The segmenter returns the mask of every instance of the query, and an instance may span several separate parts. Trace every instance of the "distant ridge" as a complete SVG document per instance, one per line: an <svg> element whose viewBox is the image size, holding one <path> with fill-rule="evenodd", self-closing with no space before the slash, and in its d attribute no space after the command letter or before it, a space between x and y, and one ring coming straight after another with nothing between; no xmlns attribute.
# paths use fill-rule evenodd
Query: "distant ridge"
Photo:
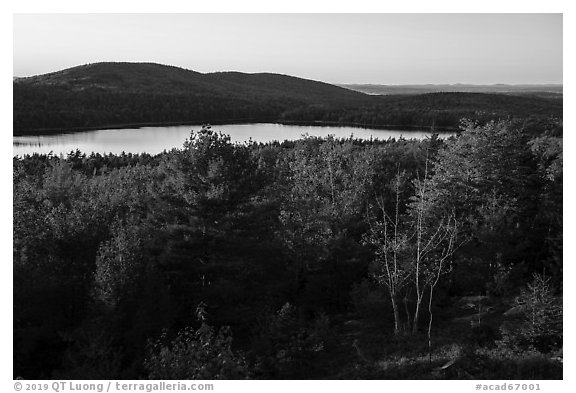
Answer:
<svg viewBox="0 0 576 393"><path fill-rule="evenodd" d="M133 126L180 124L270 122L309 124L353 125L375 128L417 128L456 129L463 117L485 120L498 118L562 116L562 100L527 94L506 95L459 92L427 92L420 87L415 94L395 91L392 95L368 95L375 93L354 91L351 86L340 86L281 74L228 72L202 73L178 67L151 63L106 62L83 65L51 73L13 79L14 135L52 133L100 128L119 128Z"/></svg>
<svg viewBox="0 0 576 393"><path fill-rule="evenodd" d="M527 95L553 97L561 97L563 93L563 85L561 84L473 84L457 83L455 84L418 84L396 85L364 84L339 84L338 86L373 95L421 94L443 92L495 93L499 94L522 95Z"/></svg>

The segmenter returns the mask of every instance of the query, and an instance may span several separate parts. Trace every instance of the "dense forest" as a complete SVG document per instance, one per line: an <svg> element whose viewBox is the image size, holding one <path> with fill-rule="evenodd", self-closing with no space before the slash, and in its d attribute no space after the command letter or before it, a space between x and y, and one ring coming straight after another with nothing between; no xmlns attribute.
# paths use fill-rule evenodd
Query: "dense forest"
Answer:
<svg viewBox="0 0 576 393"><path fill-rule="evenodd" d="M268 122L353 125L375 128L432 128L440 130L453 130L458 128L462 117L482 121L521 117L537 121L553 116L562 118L562 96L542 97L540 93L516 95L471 93L467 92L440 92L424 94L373 96L328 84L284 75L264 73L252 74L225 72L204 74L180 68L150 63L97 63L72 68L45 75L15 79L13 83L14 135L32 135L100 128L116 128L138 125L191 124L249 122Z"/></svg>
<svg viewBox="0 0 576 393"><path fill-rule="evenodd" d="M36 155L13 159L14 377L80 379L562 379L562 121L553 117L491 121L488 117L462 122L459 134L444 141L435 136L424 140L368 140L307 137L293 142L236 144L208 126L193 131L181 148L160 154L87 155L76 150L66 156ZM52 112L51 105L84 105L77 90L48 93L38 119L28 117L23 101L31 86L15 83L15 130L34 128L53 115L63 124L158 120L149 107L169 117L192 107L159 96L93 95L94 113L71 107L69 112ZM372 104L374 112L332 110L321 115L297 109L285 119L356 121L393 121L379 118L379 105L395 105L393 100ZM476 106L475 94L439 95L405 98L411 108L416 99L424 109L431 99L466 103L458 117ZM526 105L523 97L479 97L491 106ZM280 115L281 100L264 100L261 115ZM424 119L444 125L443 117L426 118L426 111L413 110L406 123ZM217 115L244 116L243 111L228 113L208 100L204 104ZM532 97L531 113L557 104ZM134 106L115 107L114 99L134 101ZM131 108L141 108L143 114L132 114ZM99 119L105 107L109 117Z"/></svg>

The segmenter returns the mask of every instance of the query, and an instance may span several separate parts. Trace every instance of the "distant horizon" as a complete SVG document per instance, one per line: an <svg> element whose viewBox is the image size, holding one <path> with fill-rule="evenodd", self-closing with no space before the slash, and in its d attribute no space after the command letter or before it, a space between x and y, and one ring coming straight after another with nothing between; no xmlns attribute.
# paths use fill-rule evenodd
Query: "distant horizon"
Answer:
<svg viewBox="0 0 576 393"><path fill-rule="evenodd" d="M463 83L480 85L503 84L563 84L563 15L547 13L535 14L374 14L14 14L13 74L22 77L39 75L89 63L112 61L169 64L203 73L232 71L248 73L266 72L287 75L334 84L369 84L392 85L447 84Z"/></svg>
<svg viewBox="0 0 576 393"><path fill-rule="evenodd" d="M400 84L384 83L335 83L335 85L363 85L367 86L371 85L380 86L444 86L460 86L458 85L467 86L563 86L563 83L476 83L456 82L454 83L404 83Z"/></svg>
<svg viewBox="0 0 576 393"><path fill-rule="evenodd" d="M334 85L352 85L367 86L371 85L378 86L440 86L444 85L449 86L501 86L563 86L563 83L551 82L531 83L533 82L519 83L501 83L503 82L487 83L453 82L447 83L443 82L433 83L384 83L362 82L330 82L308 78L297 75L292 75L287 73L263 71L259 72L247 72L235 70L202 72L192 69L172 64L165 64L148 61L102 61L98 62L79 64L39 74L29 75L13 75L13 79L27 78L40 76L58 72L74 68L93 64L106 63L122 63L145 64L157 64L162 66L175 67L202 74L234 72L249 74L272 74L285 75L302 79L314 80L319 82L328 83Z"/></svg>

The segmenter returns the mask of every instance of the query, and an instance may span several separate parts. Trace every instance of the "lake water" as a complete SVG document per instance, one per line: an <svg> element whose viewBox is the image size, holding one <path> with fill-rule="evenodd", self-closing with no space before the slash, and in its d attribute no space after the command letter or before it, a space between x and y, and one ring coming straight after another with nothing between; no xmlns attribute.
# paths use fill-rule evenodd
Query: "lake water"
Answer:
<svg viewBox="0 0 576 393"><path fill-rule="evenodd" d="M197 131L201 129L201 125L188 125L184 126L148 127L129 129L113 129L88 131L45 136L13 136L13 156L21 156L34 153L47 154L51 152L56 155L65 154L78 149L82 152L89 154L93 152L104 154L111 153L118 154L123 152L130 153L145 153L155 154L174 148L181 148L185 140L189 137L192 130ZM431 135L430 131L418 131L379 130L350 127L285 125L270 123L260 123L256 124L233 124L212 126L212 129L230 135L233 142L243 142L251 139L257 142L281 141L298 139L305 135L324 137L332 135L338 138L346 138L352 136L356 138L385 140L391 138L421 139ZM440 137L448 137L453 133L440 133Z"/></svg>

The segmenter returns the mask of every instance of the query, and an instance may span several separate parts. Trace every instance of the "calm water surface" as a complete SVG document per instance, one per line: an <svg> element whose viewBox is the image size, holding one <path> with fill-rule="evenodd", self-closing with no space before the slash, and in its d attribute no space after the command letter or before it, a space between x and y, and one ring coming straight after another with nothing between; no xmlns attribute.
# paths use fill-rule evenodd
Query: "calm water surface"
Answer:
<svg viewBox="0 0 576 393"><path fill-rule="evenodd" d="M89 154L93 152L104 154L111 153L118 154L123 152L130 153L145 153L155 154L174 148L181 148L185 140L189 137L192 130L199 131L202 126L187 125L185 126L149 127L129 129L117 129L99 130L44 136L21 136L13 137L13 154L19 156L36 153L46 154L51 152L56 155L65 154L78 149L82 152ZM415 138L421 139L432 134L425 131L409 131L381 130L347 127L303 126L266 123L257 124L234 124L213 126L212 129L230 135L233 142L243 142L251 139L257 142L281 141L298 139L305 135L324 137L332 135L338 138L346 138L352 136L356 138L385 140L389 138L396 138L403 137L407 139ZM440 137L449 137L452 133L440 133Z"/></svg>

